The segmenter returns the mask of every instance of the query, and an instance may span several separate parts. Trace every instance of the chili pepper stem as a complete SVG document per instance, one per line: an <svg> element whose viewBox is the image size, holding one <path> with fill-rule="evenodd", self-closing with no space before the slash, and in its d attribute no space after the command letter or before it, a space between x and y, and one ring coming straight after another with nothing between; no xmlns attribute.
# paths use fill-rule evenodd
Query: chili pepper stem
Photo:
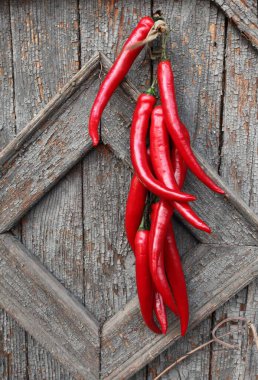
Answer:
<svg viewBox="0 0 258 380"><path fill-rule="evenodd" d="M139 230L146 230L145 225L145 215L143 215L140 225L138 229Z"/></svg>

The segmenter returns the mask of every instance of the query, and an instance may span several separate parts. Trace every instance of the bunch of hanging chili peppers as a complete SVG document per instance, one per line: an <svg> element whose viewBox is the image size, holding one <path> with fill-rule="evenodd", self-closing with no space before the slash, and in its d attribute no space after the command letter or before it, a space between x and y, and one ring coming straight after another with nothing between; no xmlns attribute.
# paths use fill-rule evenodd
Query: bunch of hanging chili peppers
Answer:
<svg viewBox="0 0 258 380"><path fill-rule="evenodd" d="M197 198L181 191L183 186L188 168L195 174L197 178L212 190L221 194L225 193L206 174L199 164L191 148L189 133L179 117L176 100L173 74L171 63L167 58L164 46L165 37L162 37L162 55L157 68L157 81L159 88L161 105L156 105L155 83L144 93L139 96L133 116L130 139L131 159L134 170L126 206L125 225L127 237L136 258L136 281L141 312L146 325L155 333L166 333L167 327L166 306L180 319L182 336L186 333L189 319L189 310L186 284L179 253L177 247L171 219L175 209L188 222L197 229L210 233L210 228L204 221L199 218L188 203ZM89 132L94 145L99 144L99 136L98 127L102 113L108 101L129 70L135 59L142 49L147 36L160 31L155 30L155 25L159 17L155 21L149 17L143 17L125 43L121 52L101 85L91 110L89 122Z"/></svg>

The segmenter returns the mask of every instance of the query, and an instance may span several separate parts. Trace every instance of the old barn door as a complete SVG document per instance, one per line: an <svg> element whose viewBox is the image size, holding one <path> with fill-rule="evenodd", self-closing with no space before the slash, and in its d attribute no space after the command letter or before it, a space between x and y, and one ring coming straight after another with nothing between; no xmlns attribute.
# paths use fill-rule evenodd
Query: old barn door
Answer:
<svg viewBox="0 0 258 380"><path fill-rule="evenodd" d="M242 1L118 1L54 0L34 1L2 0L0 4L0 94L1 115L0 136L0 200L0 307L0 379L122 379L131 377L135 379L151 379L166 366L191 348L210 339L210 329L225 316L246 316L256 323L257 287L255 281L223 306L218 308L257 276L258 269L257 168L257 111L258 35L256 2L252 0ZM155 337L144 326L140 317L134 278L134 258L126 240L123 223L126 198L131 176L128 138L131 117L138 92L147 88L153 75L154 66L143 51L128 77L113 97L102 118L101 129L102 144L93 150L87 131L87 120L90 108L101 81L131 30L141 16L161 8L171 28L170 48L175 72L180 113L189 130L203 166L226 190L226 197L213 196L189 174L185 190L196 193L202 206L196 204L195 209L211 226L214 233L210 236L196 232L177 219L175 225L190 293L191 328L185 339L179 339L179 324L171 318L171 329L166 337ZM213 346L186 360L168 375L168 379L254 379L258 374L257 353L251 342L239 336L241 351L219 351Z"/></svg>

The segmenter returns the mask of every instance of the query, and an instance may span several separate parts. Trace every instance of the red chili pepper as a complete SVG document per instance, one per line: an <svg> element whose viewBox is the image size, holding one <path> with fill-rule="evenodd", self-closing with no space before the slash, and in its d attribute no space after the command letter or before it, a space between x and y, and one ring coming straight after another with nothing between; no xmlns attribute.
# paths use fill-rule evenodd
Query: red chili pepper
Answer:
<svg viewBox="0 0 258 380"><path fill-rule="evenodd" d="M174 191L181 191L176 181L170 155L170 150L169 137L164 117L162 106L157 106L152 110L150 133L150 152L153 169L158 179L168 188ZM165 202L164 207L173 207L191 224L196 228L210 233L211 231L209 227L201 220L187 203L180 203L175 201L171 204Z"/></svg>
<svg viewBox="0 0 258 380"><path fill-rule="evenodd" d="M142 315L145 322L148 327L155 333L159 334L162 332L155 323L153 316L153 308L155 303L154 296L154 290L152 280L149 269L148 260L149 253L148 252L148 247L149 231L145 230L140 230L136 233L135 242L136 270L136 280L139 302Z"/></svg>
<svg viewBox="0 0 258 380"><path fill-rule="evenodd" d="M138 178L135 173L132 178L127 200L125 216L125 227L127 238L130 244L133 251L135 250L135 237L143 216L144 210L147 194L147 190Z"/></svg>
<svg viewBox="0 0 258 380"><path fill-rule="evenodd" d="M175 94L174 81L173 73L170 61L165 60L160 62L158 65L157 74L161 100L164 112L164 114L167 126L172 139L190 170L207 186L212 190L219 193L224 194L224 191L213 182L202 169L197 160L191 148L188 138L189 134L186 128L180 120L178 113Z"/></svg>
<svg viewBox="0 0 258 380"><path fill-rule="evenodd" d="M152 205L151 222L151 226L149 238L149 265L152 278L156 289L161 295L166 305L176 314L178 314L177 306L176 305L166 276L164 264L164 247L166 238L167 228L170 221L173 210L169 208L164 207L164 202L159 202Z"/></svg>
<svg viewBox="0 0 258 380"><path fill-rule="evenodd" d="M180 318L181 328L181 335L184 336L187 330L189 318L189 309L187 291L185 279L184 274L181 263L180 256L177 249L173 228L170 222L167 231L165 246L165 266L167 277L173 293L178 310Z"/></svg>
<svg viewBox="0 0 258 380"><path fill-rule="evenodd" d="M128 38L122 49L122 50L102 83L99 90L92 107L89 120L89 133L95 147L99 142L99 135L98 128L101 116L110 98L120 83L128 72L134 61L144 46L142 46L132 49L128 48L136 43L144 40L147 36L154 23L154 21L149 17L145 17L141 19L136 27Z"/></svg>
<svg viewBox="0 0 258 380"><path fill-rule="evenodd" d="M154 309L156 316L161 327L162 334L166 334L168 324L167 321L166 309L164 303L162 296L157 292L155 292L155 296Z"/></svg>
<svg viewBox="0 0 258 380"><path fill-rule="evenodd" d="M177 248L172 225L168 226L166 245L165 243L165 264L167 276L175 298L179 311L181 326L181 334L185 335L187 329L189 317L189 309L187 291L183 270L181 264L180 257ZM171 157L173 168L174 168L175 178L179 187L181 189L184 183L187 171L187 167L184 161L177 148L173 147ZM180 285L180 289L178 289Z"/></svg>
<svg viewBox="0 0 258 380"><path fill-rule="evenodd" d="M151 94L141 94L138 99L133 116L131 131L130 143L132 164L138 177L147 189L162 198L170 200L189 201L197 199L191 195L173 191L168 189L158 181L155 178L152 173L148 164L146 141L148 126L152 110L157 99Z"/></svg>
<svg viewBox="0 0 258 380"><path fill-rule="evenodd" d="M135 240L136 234L141 222L143 216L147 193L146 189L135 174L134 174L131 181L131 184L128 196L126 208L125 224L127 237L133 251L135 251ZM167 320L166 311L162 296L158 292L154 291L154 310L159 323L160 324L162 333L166 335L167 327ZM149 262L147 262L148 269L149 271Z"/></svg>
<svg viewBox="0 0 258 380"><path fill-rule="evenodd" d="M175 179L179 188L181 189L183 187L185 180L187 172L187 166L184 161L177 148L174 146L171 151L171 159L174 173Z"/></svg>

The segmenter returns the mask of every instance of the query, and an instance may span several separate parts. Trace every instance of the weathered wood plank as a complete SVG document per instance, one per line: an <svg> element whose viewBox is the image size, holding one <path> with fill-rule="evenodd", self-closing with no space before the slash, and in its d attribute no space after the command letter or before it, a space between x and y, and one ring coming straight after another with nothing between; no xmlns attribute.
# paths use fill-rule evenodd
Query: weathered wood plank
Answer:
<svg viewBox="0 0 258 380"><path fill-rule="evenodd" d="M151 16L151 0L144 0L136 2L132 0L127 1L123 0L113 1L114 0L98 1L90 0L80 2L80 24L81 46L81 58L82 64L86 63L90 57L98 51L104 54L113 62L120 51L125 41L142 16ZM144 49L134 63L127 77L142 91L146 90L151 82L151 66L150 61L146 55L146 51ZM104 76L104 73L101 73L101 80Z"/></svg>
<svg viewBox="0 0 258 380"><path fill-rule="evenodd" d="M226 56L226 74L225 97L223 127L223 146L222 153L221 174L232 189L236 191L254 211L258 214L258 155L257 148L258 144L257 127L257 98L258 58L256 52L233 25L229 23ZM258 360L256 348L252 344L251 340L246 338L242 333L237 333L236 340L240 345L240 350L224 352L214 347L212 353L212 359L211 372L214 379L222 379L233 373L233 379L254 379L258 372ZM257 316L258 283L256 279L249 287L238 294L214 314L214 321L215 325L224 316L244 316L251 320L257 325L258 321Z"/></svg>
<svg viewBox="0 0 258 380"><path fill-rule="evenodd" d="M83 169L83 183L84 205L83 209L84 225L84 242L85 250L84 254L85 266L85 305L89 310L99 321L103 322L125 306L128 300L132 299L135 294L135 285L134 256L129 247L126 238L124 228L124 214L127 194L129 186L131 174L127 166L113 155L105 146L101 145L88 154L84 160Z"/></svg>
<svg viewBox="0 0 258 380"><path fill-rule="evenodd" d="M258 247L226 246L207 245L203 244L197 247L191 255L187 255L182 259L188 286L191 315L190 316L190 328L195 326L254 278L258 272L258 263L257 259ZM101 352L102 358L102 379L116 379L119 373L120 378L127 378L132 375L151 359L158 355L180 337L179 324L174 318L170 318L170 328L168 333L165 337L155 336L144 326L140 313L137 298L127 304L125 308L104 324L102 332Z"/></svg>
<svg viewBox="0 0 258 380"><path fill-rule="evenodd" d="M246 1L238 0L226 0L228 1L220 0L211 0L219 6L220 6L223 11L227 16L236 26L245 37L251 43L254 48L258 49L258 29L257 16L253 11L253 7L250 7Z"/></svg>
<svg viewBox="0 0 258 380"><path fill-rule="evenodd" d="M13 38L11 26L10 0L4 0L0 2L0 91L0 150L4 148L14 137L16 133L15 95L13 59ZM25 331L17 325L18 324L1 308L0 313L1 336L0 341L0 378L4 380L12 380L16 378L24 379L27 375L27 361L26 352L27 348L26 335Z"/></svg>
<svg viewBox="0 0 258 380"><path fill-rule="evenodd" d="M0 8L0 52L1 50L0 59L0 107L1 111L0 116L0 150L14 137L16 132L15 123L14 104L13 97L14 93L13 88L13 80L14 82L12 63L13 65L12 48L12 35L10 25L10 21L9 0L4 0L6 1L1 1Z"/></svg>
<svg viewBox="0 0 258 380"><path fill-rule="evenodd" d="M148 373L151 379L152 379L164 370L168 366L191 350L204 343L210 339L211 323L211 318L207 318L207 319L188 332L185 337L179 339L170 347L163 352L148 365ZM164 380L180 380L184 379L195 380L201 380L199 379L207 380L209 376L210 349L207 347L195 353L193 357L188 358L164 375Z"/></svg>
<svg viewBox="0 0 258 380"><path fill-rule="evenodd" d="M3 168L3 171L7 171L3 177L0 185L5 194L2 198L2 229L8 230L16 222L70 169L75 165L92 146L87 130L84 125L85 119L89 113L89 103L85 102L85 99L93 99L97 91L97 73L93 74L90 70L91 76L80 87L76 92L71 95L66 102L59 106L58 111L53 114L46 120L40 121L40 126L35 122L37 126L37 133L33 135L32 140L25 143L25 148L14 158L10 167L8 162ZM14 200L16 204L12 214L7 209ZM19 200L15 199L18 191L19 195ZM69 90L74 86L70 83ZM87 67L84 72L88 75ZM90 63L95 62L95 58ZM16 214L15 218L11 220L14 216Z"/></svg>
<svg viewBox="0 0 258 380"><path fill-rule="evenodd" d="M99 352L99 346L98 325L96 321L68 292L22 244L10 234L1 234L0 239L0 280L1 284L0 291L0 305L13 317L39 342L78 379L97 379L99 368L98 358Z"/></svg>
<svg viewBox="0 0 258 380"><path fill-rule="evenodd" d="M49 124L49 120L51 120L51 116L58 111L65 101L70 99L74 94L81 84L85 82L88 78L95 70L99 65L99 54L95 54L88 62L59 92L50 100L46 107L39 112L18 134L0 153L0 163L1 167L5 168L5 163L9 160L15 158L17 154L22 153L21 149L23 146L23 150L36 139ZM89 84L90 87L91 82Z"/></svg>
<svg viewBox="0 0 258 380"><path fill-rule="evenodd" d="M35 114L40 111L48 102L77 71L80 67L79 58L79 25L78 0L45 0L44 1L22 2L12 1L12 27L14 38L14 55L16 59L14 66L16 86L17 124L19 129L26 125ZM72 169L60 183L21 221L22 239L23 243L66 288L82 302L84 297L83 280L84 273L83 269L81 201L81 169L79 165ZM26 338L27 347L26 356L28 377L41 380L49 379L53 377L57 380L70 379L74 378L65 369L28 334ZM58 108L58 102L54 105Z"/></svg>
<svg viewBox="0 0 258 380"><path fill-rule="evenodd" d="M15 83L15 102L17 130L19 131L37 114L39 110L46 106L55 93L62 88L72 75L78 71L79 67L78 51L79 47L78 40L78 25L77 4L76 0L67 1L52 0L44 0L43 4L41 0L22 2L18 0L11 0L11 23L13 38L13 48Z"/></svg>
<svg viewBox="0 0 258 380"><path fill-rule="evenodd" d="M26 379L28 375L27 358L27 343L26 334L23 328L20 327L15 320L8 315L5 311L1 310L0 319L1 330L0 335L0 363L2 358L4 361L4 366L0 368L1 380Z"/></svg>

